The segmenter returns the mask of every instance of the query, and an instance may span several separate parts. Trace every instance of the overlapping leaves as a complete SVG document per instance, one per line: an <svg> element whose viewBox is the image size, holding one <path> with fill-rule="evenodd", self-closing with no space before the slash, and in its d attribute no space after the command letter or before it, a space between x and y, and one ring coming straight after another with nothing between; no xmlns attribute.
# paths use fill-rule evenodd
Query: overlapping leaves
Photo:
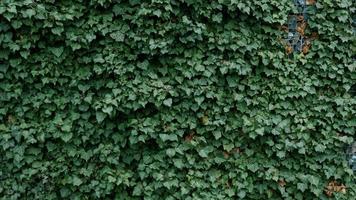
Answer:
<svg viewBox="0 0 356 200"><path fill-rule="evenodd" d="M113 0L81 1L26 0L22 1L5 0L0 3L0 145L0 196L4 199L237 199L323 199L330 197L349 199L355 196L354 176L343 156L345 146L355 139L356 98L348 92L356 82L355 65L352 59L354 40L351 25L351 15L354 5L347 0L331 1L318 1L316 14L309 19L309 27L320 34L307 55L286 56L278 38L285 34L277 28L286 22L289 13L293 11L293 2L289 0L277 1L161 1L117 1Z"/></svg>

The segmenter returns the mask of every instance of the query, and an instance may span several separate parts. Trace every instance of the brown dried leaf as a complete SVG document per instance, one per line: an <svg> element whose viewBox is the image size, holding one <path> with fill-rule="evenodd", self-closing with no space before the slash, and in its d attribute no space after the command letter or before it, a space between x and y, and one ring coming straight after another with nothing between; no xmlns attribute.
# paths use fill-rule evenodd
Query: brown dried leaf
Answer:
<svg viewBox="0 0 356 200"><path fill-rule="evenodd" d="M278 184L280 185L278 186L285 187L286 183L284 179L279 179Z"/></svg>
<svg viewBox="0 0 356 200"><path fill-rule="evenodd" d="M287 55L288 53L288 55L292 53L293 51L293 49L291 45L289 44L287 44L285 48L286 52Z"/></svg>
<svg viewBox="0 0 356 200"><path fill-rule="evenodd" d="M346 193L346 186L344 184L340 184L335 181L335 180L331 181L330 181L326 187L325 191L324 189L326 195L329 197L331 197L332 196L334 192L340 192L344 194Z"/></svg>
<svg viewBox="0 0 356 200"><path fill-rule="evenodd" d="M306 3L306 5L315 5L316 4L316 0L307 0Z"/></svg>
<svg viewBox="0 0 356 200"><path fill-rule="evenodd" d="M193 140L194 138L195 132L193 131L191 131L184 137L185 141L189 142Z"/></svg>

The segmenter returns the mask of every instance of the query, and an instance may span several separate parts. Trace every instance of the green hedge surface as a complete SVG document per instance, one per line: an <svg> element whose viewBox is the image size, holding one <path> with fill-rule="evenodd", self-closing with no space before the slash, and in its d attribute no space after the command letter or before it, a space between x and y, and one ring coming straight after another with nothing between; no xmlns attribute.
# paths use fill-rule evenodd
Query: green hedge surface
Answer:
<svg viewBox="0 0 356 200"><path fill-rule="evenodd" d="M356 80L356 66L353 60L355 45L352 24L352 13L355 9L355 0L318 0L313 13L309 14L305 34L316 36L309 46L308 52L287 54L283 40L288 34L281 27L286 26L289 14L297 12L293 0L217 0L211 1L191 0L0 0L0 199L143 199L147 200L168 199L202 200L227 199L356 199L355 177L345 156L346 148L356 137L356 99L350 91Z"/></svg>

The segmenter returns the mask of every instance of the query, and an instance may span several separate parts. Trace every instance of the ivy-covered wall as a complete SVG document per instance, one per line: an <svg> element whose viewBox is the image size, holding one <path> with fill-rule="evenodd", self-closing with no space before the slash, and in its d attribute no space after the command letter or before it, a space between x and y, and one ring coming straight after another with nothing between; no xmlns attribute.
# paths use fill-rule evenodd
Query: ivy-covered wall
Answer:
<svg viewBox="0 0 356 200"><path fill-rule="evenodd" d="M287 56L284 39L288 34L282 29L288 22L288 16L296 11L293 0L217 0L211 1L191 0L0 0L0 199L185 199L189 200L224 199L353 199L356 194L355 178L345 156L347 147L355 138L356 116L356 98L348 91L356 82L355 64L352 59L355 49L351 12L356 8L353 0L318 0L315 13L309 15L305 34L315 36L306 54L295 52Z"/></svg>

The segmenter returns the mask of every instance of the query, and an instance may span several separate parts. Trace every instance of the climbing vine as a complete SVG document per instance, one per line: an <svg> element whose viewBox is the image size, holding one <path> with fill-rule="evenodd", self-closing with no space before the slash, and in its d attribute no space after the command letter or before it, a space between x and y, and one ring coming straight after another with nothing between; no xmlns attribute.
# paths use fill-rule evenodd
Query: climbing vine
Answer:
<svg viewBox="0 0 356 200"><path fill-rule="evenodd" d="M193 199L321 199L332 198L349 200L356 196L355 176L345 155L346 149L355 139L356 115L356 99L352 92L356 79L354 56L355 44L352 25L352 14L356 5L350 0L293 1L289 0L260 0L256 1L232 0L203 1L199 0L71 0L1 0L0 8L0 199ZM292 27L300 37L296 43L290 43L289 34ZM298 9L299 1L312 10L305 15Z"/></svg>

